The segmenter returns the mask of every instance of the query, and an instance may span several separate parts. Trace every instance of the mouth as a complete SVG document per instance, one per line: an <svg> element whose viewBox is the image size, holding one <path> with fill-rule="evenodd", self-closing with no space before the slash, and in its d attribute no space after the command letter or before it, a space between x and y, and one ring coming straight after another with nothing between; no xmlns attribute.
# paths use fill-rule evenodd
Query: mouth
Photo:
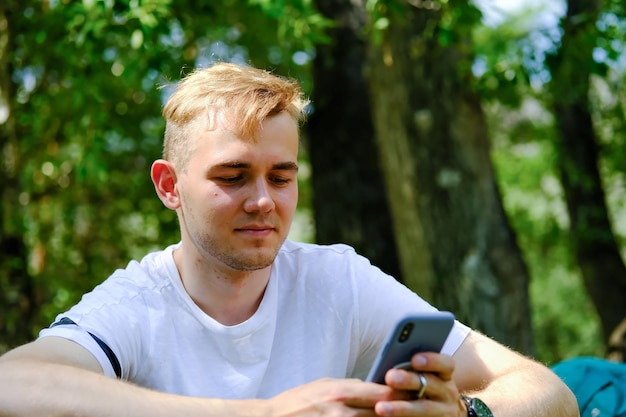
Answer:
<svg viewBox="0 0 626 417"><path fill-rule="evenodd" d="M268 225L247 225L242 227L233 229L238 232L255 236L262 236L270 234L275 231L275 227Z"/></svg>

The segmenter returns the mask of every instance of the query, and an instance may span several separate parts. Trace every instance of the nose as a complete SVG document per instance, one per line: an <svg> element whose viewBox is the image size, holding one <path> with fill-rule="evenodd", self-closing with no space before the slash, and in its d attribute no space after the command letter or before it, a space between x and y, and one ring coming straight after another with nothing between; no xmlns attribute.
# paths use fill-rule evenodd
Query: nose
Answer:
<svg viewBox="0 0 626 417"><path fill-rule="evenodd" d="M260 178L253 183L250 188L250 193L244 204L244 211L251 213L255 212L268 213L274 209L275 205L269 185L264 178Z"/></svg>

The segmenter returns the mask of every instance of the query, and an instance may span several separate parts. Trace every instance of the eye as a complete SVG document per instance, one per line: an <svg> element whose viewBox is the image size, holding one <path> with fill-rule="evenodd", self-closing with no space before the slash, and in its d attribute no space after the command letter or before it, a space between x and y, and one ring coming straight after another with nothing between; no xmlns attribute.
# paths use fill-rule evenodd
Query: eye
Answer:
<svg viewBox="0 0 626 417"><path fill-rule="evenodd" d="M291 182L291 178L290 177L278 176L272 176L268 178L271 182L277 185L286 185L290 183Z"/></svg>
<svg viewBox="0 0 626 417"><path fill-rule="evenodd" d="M218 177L214 179L218 182L220 182L226 184L234 184L240 181L241 181L242 177L241 175L236 175L238 176Z"/></svg>

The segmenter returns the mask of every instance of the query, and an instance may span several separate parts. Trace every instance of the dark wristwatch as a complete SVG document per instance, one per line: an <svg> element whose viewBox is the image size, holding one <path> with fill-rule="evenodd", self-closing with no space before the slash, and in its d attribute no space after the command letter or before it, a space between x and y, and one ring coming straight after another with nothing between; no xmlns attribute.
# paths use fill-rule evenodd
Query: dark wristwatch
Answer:
<svg viewBox="0 0 626 417"><path fill-rule="evenodd" d="M467 409L467 413L468 417L494 417L491 411L480 399L476 398L471 398L461 394L461 397L465 403Z"/></svg>

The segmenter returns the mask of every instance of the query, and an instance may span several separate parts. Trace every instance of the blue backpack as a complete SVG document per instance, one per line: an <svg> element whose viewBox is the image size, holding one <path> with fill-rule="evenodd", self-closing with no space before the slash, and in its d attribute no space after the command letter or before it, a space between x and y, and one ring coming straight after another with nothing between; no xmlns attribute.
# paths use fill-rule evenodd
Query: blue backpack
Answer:
<svg viewBox="0 0 626 417"><path fill-rule="evenodd" d="M626 364L614 362L599 358L591 357L578 357L560 362L552 366L552 370L558 375L573 392L578 402L581 417L626 417Z"/></svg>

